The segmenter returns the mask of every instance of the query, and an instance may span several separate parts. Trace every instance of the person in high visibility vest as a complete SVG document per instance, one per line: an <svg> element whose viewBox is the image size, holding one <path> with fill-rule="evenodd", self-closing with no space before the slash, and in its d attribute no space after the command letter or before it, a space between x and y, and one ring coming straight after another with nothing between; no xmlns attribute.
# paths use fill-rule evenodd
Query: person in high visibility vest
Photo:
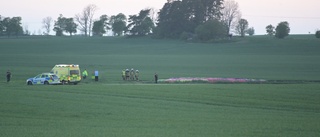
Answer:
<svg viewBox="0 0 320 137"><path fill-rule="evenodd" d="M86 80L86 78L88 75L87 70L85 69L82 74L84 80L85 78Z"/></svg>
<svg viewBox="0 0 320 137"><path fill-rule="evenodd" d="M122 76L123 80L127 79L124 77L126 77L125 74L125 70L122 70Z"/></svg>

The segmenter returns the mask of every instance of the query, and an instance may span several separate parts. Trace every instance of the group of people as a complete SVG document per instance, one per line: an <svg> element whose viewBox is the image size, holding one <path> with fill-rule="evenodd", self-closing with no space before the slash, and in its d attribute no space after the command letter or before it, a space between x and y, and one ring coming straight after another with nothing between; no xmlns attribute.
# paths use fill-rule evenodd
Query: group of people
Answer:
<svg viewBox="0 0 320 137"><path fill-rule="evenodd" d="M129 69L122 70L122 76L123 80L127 81L131 80L132 81L137 80L135 81L139 81L139 70L134 70L133 67L130 71ZM155 73L154 78L155 83L158 83L158 75L159 74Z"/></svg>
<svg viewBox="0 0 320 137"><path fill-rule="evenodd" d="M129 69L122 70L122 79L127 81L131 80L132 81L137 80L135 81L139 81L139 70L134 70L133 67L130 71Z"/></svg>
<svg viewBox="0 0 320 137"><path fill-rule="evenodd" d="M98 79L99 73L99 71L95 70L92 74L92 79L95 79L93 80L98 81L99 77ZM88 73L86 69L82 72L82 78L85 79L86 79L87 76L88 78Z"/></svg>
<svg viewBox="0 0 320 137"><path fill-rule="evenodd" d="M123 69L121 75L122 73L122 79L125 81L139 81L139 70L134 70L133 67L130 71L130 69ZM85 70L87 69L85 69L82 74L83 79L87 79L86 78L88 75L87 71ZM158 83L158 75L159 74L155 73L154 78L155 83ZM98 81L98 71L96 71L94 72L95 80L96 81Z"/></svg>

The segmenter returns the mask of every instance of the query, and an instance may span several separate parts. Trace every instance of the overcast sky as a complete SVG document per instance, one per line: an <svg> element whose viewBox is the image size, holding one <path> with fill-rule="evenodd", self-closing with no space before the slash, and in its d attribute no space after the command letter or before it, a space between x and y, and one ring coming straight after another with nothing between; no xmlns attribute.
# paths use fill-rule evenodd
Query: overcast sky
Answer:
<svg viewBox="0 0 320 137"><path fill-rule="evenodd" d="M22 26L27 28L32 34L44 31L42 28L42 19L49 16L56 20L60 13L65 17L73 17L82 11L84 7L90 4L95 4L98 8L95 15L95 18L99 18L99 16L105 14L109 16L118 14L119 13L123 13L128 16L129 15L138 14L140 10L147 8L161 9L167 0L1 0L0 15L6 17L13 17L18 16L22 17ZM265 27L270 24L276 27L278 23L282 21L288 21L291 29L291 34L306 34L310 33L314 34L317 29L320 29L320 14L319 10L320 0L303 0L305 1L297 0L236 0L239 4L240 9L242 13L242 18L247 19L250 27L254 27L256 31L256 34L265 34Z"/></svg>

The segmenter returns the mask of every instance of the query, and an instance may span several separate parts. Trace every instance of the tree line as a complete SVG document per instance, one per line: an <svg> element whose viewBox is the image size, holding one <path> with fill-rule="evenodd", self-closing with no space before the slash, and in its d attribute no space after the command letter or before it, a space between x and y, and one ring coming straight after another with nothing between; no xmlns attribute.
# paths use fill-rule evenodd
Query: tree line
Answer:
<svg viewBox="0 0 320 137"><path fill-rule="evenodd" d="M102 15L97 19L93 19L95 13L97 9L96 5L91 4L87 6L79 13L72 17L65 17L61 14L55 21L50 17L43 18L42 23L45 30L43 34L49 35L52 29L57 37L67 34L71 36L79 31L85 36L102 36L111 30L113 36L120 36L124 35L131 36L143 36L150 35L155 38L171 38L175 39L207 41L212 40L230 38L234 32L243 38L247 34L254 35L255 31L253 27L249 27L249 23L246 19L242 18L238 3L233 0L168 0L157 13L157 17L154 16L155 10L150 8L141 10L138 14L126 16L122 13L110 16L106 15ZM25 34L29 34L21 26L22 17L8 17L4 18L0 16L0 36L17 36ZM267 34L279 38L283 38L289 35L290 29L288 22L284 21L279 23L277 27L270 25L266 27Z"/></svg>
<svg viewBox="0 0 320 137"><path fill-rule="evenodd" d="M15 35L13 36L18 36L23 34L23 29L21 25L21 22L22 18L20 17L15 17L9 18L11 17L7 17L3 18L0 14L0 36L6 35L9 36Z"/></svg>

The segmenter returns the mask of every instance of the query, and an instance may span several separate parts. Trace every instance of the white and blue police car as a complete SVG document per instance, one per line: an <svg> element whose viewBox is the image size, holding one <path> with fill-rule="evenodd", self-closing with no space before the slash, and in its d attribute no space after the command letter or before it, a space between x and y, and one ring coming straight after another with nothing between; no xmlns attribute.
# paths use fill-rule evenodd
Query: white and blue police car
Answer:
<svg viewBox="0 0 320 137"><path fill-rule="evenodd" d="M32 78L27 79L26 81L27 85L33 85L37 84L50 85L61 84L59 77L57 75L50 73L43 73L41 74L40 74Z"/></svg>

